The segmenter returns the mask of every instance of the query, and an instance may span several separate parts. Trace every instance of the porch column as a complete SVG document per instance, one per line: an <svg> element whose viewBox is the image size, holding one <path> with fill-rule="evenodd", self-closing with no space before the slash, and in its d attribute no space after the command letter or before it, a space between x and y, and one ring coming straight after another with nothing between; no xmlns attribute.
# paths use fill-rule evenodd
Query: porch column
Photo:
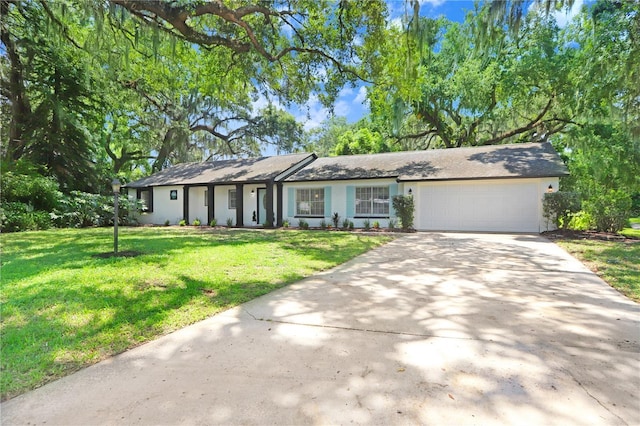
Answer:
<svg viewBox="0 0 640 426"><path fill-rule="evenodd" d="M208 220L207 224L209 225L214 218L215 212L214 205L215 199L214 194L214 190L215 186L213 184L209 184L208 186L207 184L208 198Z"/></svg>
<svg viewBox="0 0 640 426"><path fill-rule="evenodd" d="M240 227L244 227L243 218L243 184L236 184L236 226Z"/></svg>
<svg viewBox="0 0 640 426"><path fill-rule="evenodd" d="M189 224L189 187L185 185L184 187L183 185L183 219L187 222L185 223Z"/></svg>
<svg viewBox="0 0 640 426"><path fill-rule="evenodd" d="M277 190L276 202L277 204L277 221L276 226L278 227L282 227L283 223L283 184L280 182L276 184Z"/></svg>
<svg viewBox="0 0 640 426"><path fill-rule="evenodd" d="M274 214L273 189L274 185L272 180L268 180L266 184L266 206L265 204L266 212L266 222L273 226L275 225L274 220Z"/></svg>

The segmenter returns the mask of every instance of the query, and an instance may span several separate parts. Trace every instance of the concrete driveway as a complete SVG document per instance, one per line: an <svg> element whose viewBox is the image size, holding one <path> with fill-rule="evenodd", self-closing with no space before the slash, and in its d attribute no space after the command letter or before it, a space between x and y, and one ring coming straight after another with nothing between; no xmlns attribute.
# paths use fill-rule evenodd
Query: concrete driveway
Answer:
<svg viewBox="0 0 640 426"><path fill-rule="evenodd" d="M458 234L421 233L405 236L342 265L130 351L2 404L2 424L129 424L507 424L640 425L640 306L621 296L556 245L541 237L525 235Z"/></svg>

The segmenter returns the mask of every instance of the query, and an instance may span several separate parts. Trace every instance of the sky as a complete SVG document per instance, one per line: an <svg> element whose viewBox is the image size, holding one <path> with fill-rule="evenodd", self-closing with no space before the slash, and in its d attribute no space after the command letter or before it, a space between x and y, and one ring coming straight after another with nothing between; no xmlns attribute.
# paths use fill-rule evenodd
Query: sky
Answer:
<svg viewBox="0 0 640 426"><path fill-rule="evenodd" d="M364 86L359 86L354 88L346 87L341 90L333 109L334 114L338 116L345 116L350 123L356 122L368 113L368 107L366 101L366 91ZM467 12L474 10L474 2L467 0L421 0L420 15L434 18L443 16L452 21L462 22ZM323 121L330 117L330 111L321 104L316 96L312 96L305 105L288 108L289 112L293 114L297 121L303 124L305 129L309 130L320 127ZM570 19L578 13L583 4L583 0L575 0L572 8L569 12L563 11L555 13L556 20L561 27L565 26ZM405 13L405 8L408 3L404 0L388 0L390 19L400 19ZM266 107L267 101L261 98L254 107Z"/></svg>

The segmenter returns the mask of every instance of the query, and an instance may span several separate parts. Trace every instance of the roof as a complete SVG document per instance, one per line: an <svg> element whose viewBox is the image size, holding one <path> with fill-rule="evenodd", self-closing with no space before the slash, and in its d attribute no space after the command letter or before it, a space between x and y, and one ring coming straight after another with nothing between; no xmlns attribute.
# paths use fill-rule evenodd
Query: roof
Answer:
<svg viewBox="0 0 640 426"><path fill-rule="evenodd" d="M180 185L199 185L211 183L224 184L263 182L276 179L288 171L293 171L315 158L315 154L302 153L286 155L267 157L224 160L194 163L185 163L176 165L160 171L150 176L130 183L124 186L132 188L141 188L153 186Z"/></svg>
<svg viewBox="0 0 640 426"><path fill-rule="evenodd" d="M555 149L548 143L525 143L521 144L499 145L432 150L344 156L320 158L284 180L289 182L363 179L382 178L394 178L400 181L484 179L505 178L555 177L568 175L567 169Z"/></svg>

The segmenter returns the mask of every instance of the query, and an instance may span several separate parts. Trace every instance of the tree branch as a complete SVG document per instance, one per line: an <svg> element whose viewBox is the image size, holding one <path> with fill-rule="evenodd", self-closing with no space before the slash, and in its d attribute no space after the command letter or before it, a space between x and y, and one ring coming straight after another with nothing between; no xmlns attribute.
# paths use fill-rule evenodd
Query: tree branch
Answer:
<svg viewBox="0 0 640 426"><path fill-rule="evenodd" d="M481 145L491 145L513 136L524 133L531 130L535 127L542 122L542 118L546 115L553 103L555 97L553 94L546 105L540 113L533 119L525 125L520 127L501 134L497 136L482 142Z"/></svg>

